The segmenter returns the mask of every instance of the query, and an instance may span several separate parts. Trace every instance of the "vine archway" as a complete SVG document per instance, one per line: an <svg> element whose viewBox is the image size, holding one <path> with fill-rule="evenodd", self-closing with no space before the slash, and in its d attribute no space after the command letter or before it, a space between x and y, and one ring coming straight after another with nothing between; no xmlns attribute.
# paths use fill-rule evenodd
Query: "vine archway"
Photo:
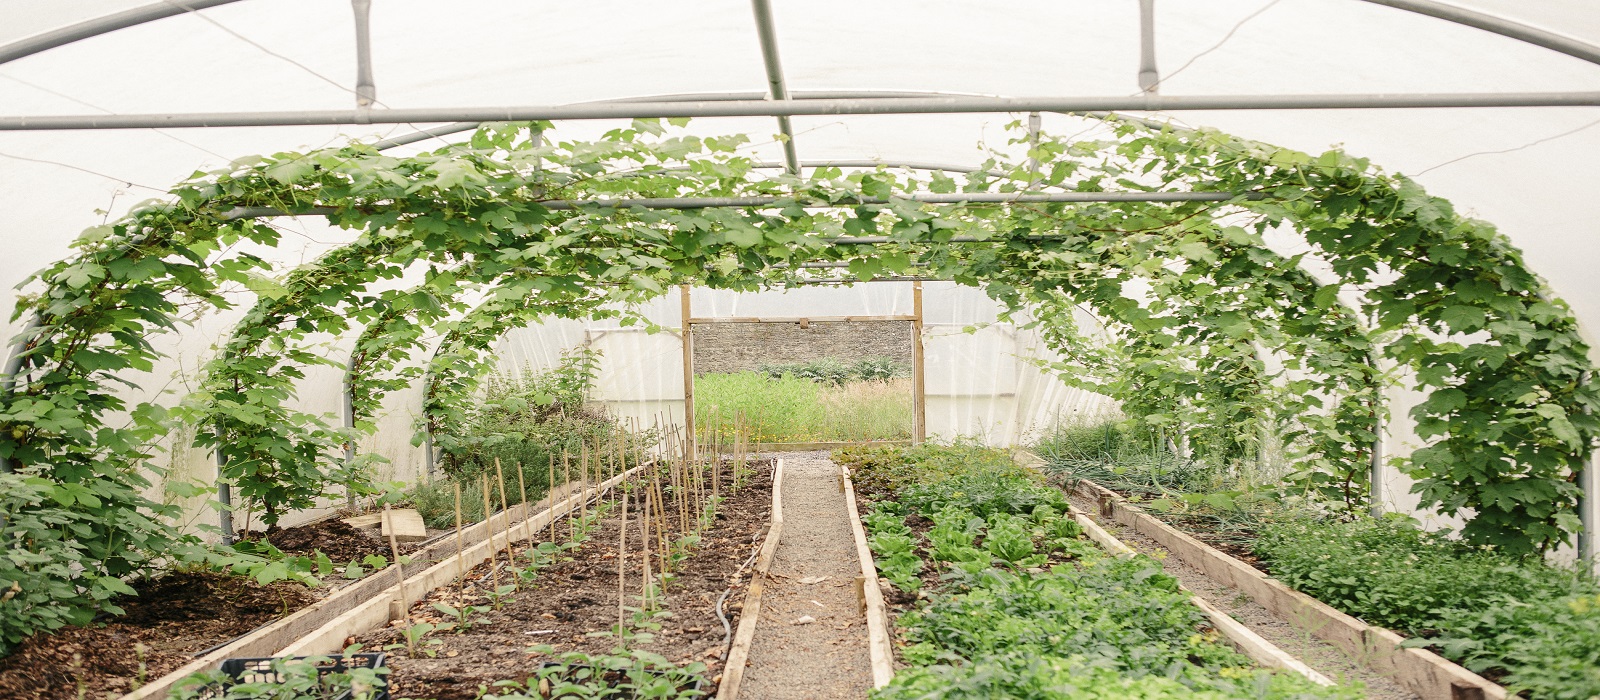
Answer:
<svg viewBox="0 0 1600 700"><path fill-rule="evenodd" d="M126 405L110 388L126 373L148 371L158 356L147 335L176 326L179 302L226 308L225 283L249 285L262 299L211 366L203 394L180 415L216 429L200 436L261 479L246 495L292 508L324 490L349 434L284 408L301 365L326 362L300 344L310 334L365 326L350 381L365 413L399 380L392 369L420 339L417 321L442 321L469 288L495 287L494 302L463 319L459 362L537 305L585 315L608 303L638 301L685 282L740 290L791 281L808 261L840 264L862 279L910 271L981 286L1013 312L1031 309L1058 350L1078 344L1067 305L1085 302L1116 327L1140 367L1131 381L1095 382L1147 420L1184 419L1226 453L1228 422L1269 403L1295 418L1309 484L1342 487L1347 501L1380 412L1374 354L1411 370L1430 397L1413 412L1419 434L1436 439L1401 463L1417 480L1423 504L1470 516L1464 537L1521 551L1550 548L1576 529L1574 476L1599 425L1591 416L1598 398L1575 322L1490 225L1462 218L1414 184L1335 151L1315 157L1206 131L1174 132L1115 122L1116 138L1092 144L1040 137L1023 165L994 158L966 180L820 168L807 177L755 177L733 139L697 138L644 120L593 143L537 144L527 124L484 127L466 144L402 159L360 144L306 154L283 154L181 184L173 197L85 235L76 254L36 275L38 291L18 303L40 321L28 337L16 390L0 408L0 452L53 498L30 506L68 522L86 545L61 577L114 591L118 579L194 542L163 521L172 511L142 495L154 468L150 446L172 427L173 415L156 404ZM278 233L238 214L261 209L321 213L337 226L364 231L355 243L279 282L259 257L222 252L240 239L273 247ZM1317 286L1296 258L1282 258L1263 245L1262 231L1290 225L1338 275L1340 284ZM687 197L747 198L743 208L653 209L625 203ZM1261 347L1296 359L1303 377L1279 385L1253 359ZM404 291L369 291L370 284L427 266L423 285ZM1191 378L1217 368L1245 368L1197 389ZM1130 297L1125 286L1136 278L1150 285L1151 299ZM465 381L451 383L433 402L471 391ZM1224 213L1252 217L1243 227L1220 222ZM1200 198L1161 197L1172 191L1225 194ZM1053 202L1037 193L1075 194L1076 203ZM1360 314L1340 304L1342 291L1358 299ZM915 202L922 191L951 203ZM121 411L133 419L123 427L108 419Z"/></svg>

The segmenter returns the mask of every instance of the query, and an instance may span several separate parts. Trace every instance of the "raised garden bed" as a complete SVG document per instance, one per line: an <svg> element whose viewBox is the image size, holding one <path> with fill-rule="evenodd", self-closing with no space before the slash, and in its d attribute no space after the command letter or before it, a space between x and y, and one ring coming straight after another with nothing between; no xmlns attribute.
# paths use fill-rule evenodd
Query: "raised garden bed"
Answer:
<svg viewBox="0 0 1600 700"><path fill-rule="evenodd" d="M900 465L888 451L852 461L877 498L863 513L879 569L896 592L890 596L901 641L900 660L906 667L875 698L946 697L1185 697L1356 697L1353 689L1330 686L1272 648L1246 649L1259 658L1273 658L1290 670L1262 668L1220 640L1238 629L1213 623L1156 561L1132 553L1102 532L1093 532L1115 551L1106 552L1084 535L1096 527L1072 514L1065 498L998 451L936 447L907 451Z"/></svg>
<svg viewBox="0 0 1600 700"><path fill-rule="evenodd" d="M1505 689L1425 649L1402 647L1403 637L1388 630L1370 625L1291 588L1250 565L1216 549L1129 504L1121 496L1090 481L1082 480L1068 486L1079 495L1097 502L1099 517L1117 522L1151 538L1190 565L1205 572L1211 579L1239 590L1270 611L1304 630L1337 646L1427 700L1448 700L1507 697Z"/></svg>
<svg viewBox="0 0 1600 700"><path fill-rule="evenodd" d="M604 515L590 525L581 546L561 552L546 544L546 563L519 591L513 588L503 549L496 556L499 566L477 565L459 580L426 592L409 610L409 618L374 631L357 634L345 641L390 652L390 689L395 697L424 697L439 700L474 700L483 692L503 688L507 697L536 697L540 670L553 660L578 666L583 658L600 659L602 667L622 656L645 659L659 667L693 668L693 674L706 679L705 693L715 689L732 625L737 625L747 576L742 570L767 527L771 503L771 464L754 463L745 485L722 500L711 525L693 542L684 541L676 523L663 533L675 562L657 613L619 609L618 549L622 511L616 505L600 509ZM638 501L629 500L628 555L624 588L625 607L640 608ZM540 546L516 541L512 546L512 557L525 566ZM557 541L566 541L574 526L564 520L554 525ZM731 462L723 462L719 482L731 485L735 477ZM629 629L625 640L615 636L620 614ZM409 628L413 650L406 649ZM547 540L548 528L535 539Z"/></svg>

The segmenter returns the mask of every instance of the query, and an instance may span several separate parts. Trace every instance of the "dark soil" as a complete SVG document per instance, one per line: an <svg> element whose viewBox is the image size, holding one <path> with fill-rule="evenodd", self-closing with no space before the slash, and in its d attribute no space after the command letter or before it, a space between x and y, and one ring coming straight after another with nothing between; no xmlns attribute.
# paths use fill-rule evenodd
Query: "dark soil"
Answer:
<svg viewBox="0 0 1600 700"><path fill-rule="evenodd" d="M355 528L339 519L331 519L308 525L274 531L267 535L267 541L288 555L308 555L320 550L336 563L359 561L369 555L378 555L390 559L391 553L388 543L380 536L378 528ZM398 546L403 555L416 548L413 543L403 543Z"/></svg>
<svg viewBox="0 0 1600 700"><path fill-rule="evenodd" d="M132 584L139 595L117 601L127 614L103 619L104 625L64 629L30 639L0 661L0 699L78 698L81 683L85 698L117 697L133 690L139 679L153 680L188 663L195 656L310 604L345 581L335 574L324 588L312 589L286 582L263 587L243 578L199 571L166 573L156 578ZM390 549L374 529L358 529L336 519L273 531L266 539L287 555L309 555L320 549L338 564L359 560L372 553L390 557ZM400 544L402 555L418 548L419 544ZM263 534L255 531L244 536L259 538Z"/></svg>
<svg viewBox="0 0 1600 700"><path fill-rule="evenodd" d="M614 510L593 529L585 545L567 554L572 558L543 568L532 588L512 594L496 611L486 593L495 589L487 562L468 573L464 589L458 584L433 590L410 610L410 621L442 625L454 621L433 608L433 603L486 608L478 614L485 620L462 632L440 631L425 637L422 646L436 655L431 658L421 652L411 659L403 646L389 649L390 687L392 697L476 700L482 688L501 680L528 681L542 664L556 660L552 655L532 651L533 645L551 645L556 653L607 654L619 645L614 637L588 635L613 629L618 623L617 551L620 519ZM724 608L730 629L737 626L749 572L740 570L758 545L770 522L772 464L762 461L746 486L723 502L714 525L679 566L666 589L665 608L672 616L656 620L661 626L652 639L632 645L676 663L705 662L708 682L702 689L713 695L727 641L724 628L715 611L718 597L732 587ZM640 584L638 511L629 508L626 605L637 606ZM370 650L404 644L403 621L352 639ZM569 523L556 524L558 539L565 539ZM509 585L509 572L499 571L499 584ZM724 466L722 484L731 482L731 470ZM525 551L516 546L514 553L521 559Z"/></svg>
<svg viewBox="0 0 1600 700"><path fill-rule="evenodd" d="M73 627L30 638L0 662L0 699L93 698L116 697L134 690L138 681L155 679L188 663L197 654L307 605L314 599L312 593L300 585L285 582L263 587L243 578L206 572L172 572L134 585L140 595L118 602L128 613L97 627Z"/></svg>

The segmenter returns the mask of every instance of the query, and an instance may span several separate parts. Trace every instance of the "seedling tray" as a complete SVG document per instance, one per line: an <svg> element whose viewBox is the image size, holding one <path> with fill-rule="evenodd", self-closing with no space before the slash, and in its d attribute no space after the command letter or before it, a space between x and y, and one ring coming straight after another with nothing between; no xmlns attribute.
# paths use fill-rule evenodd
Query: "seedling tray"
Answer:
<svg viewBox="0 0 1600 700"><path fill-rule="evenodd" d="M319 678L332 674L344 672L352 668L381 668L385 666L385 655L381 653L359 653L346 656L251 658L238 658L223 660L219 669L231 679L231 684L222 687L212 686L201 698L222 698L233 685L279 681L280 677L273 663L288 660L324 659L317 662ZM386 680L380 680L381 686L372 700L390 700ZM352 692L347 690L329 697L325 700L351 700Z"/></svg>

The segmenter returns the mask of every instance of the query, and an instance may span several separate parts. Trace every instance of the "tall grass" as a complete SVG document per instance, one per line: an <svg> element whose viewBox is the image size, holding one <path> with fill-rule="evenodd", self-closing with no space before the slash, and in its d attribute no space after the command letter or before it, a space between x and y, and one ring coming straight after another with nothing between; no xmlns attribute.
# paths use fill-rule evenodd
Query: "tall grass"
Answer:
<svg viewBox="0 0 1600 700"><path fill-rule="evenodd" d="M885 440L910 439L912 422L911 379L905 378L851 382L837 385L822 383L788 374L774 378L754 372L704 374L695 378L695 422L703 435L719 434L724 442L732 440L736 418L741 414L754 442L780 443Z"/></svg>

